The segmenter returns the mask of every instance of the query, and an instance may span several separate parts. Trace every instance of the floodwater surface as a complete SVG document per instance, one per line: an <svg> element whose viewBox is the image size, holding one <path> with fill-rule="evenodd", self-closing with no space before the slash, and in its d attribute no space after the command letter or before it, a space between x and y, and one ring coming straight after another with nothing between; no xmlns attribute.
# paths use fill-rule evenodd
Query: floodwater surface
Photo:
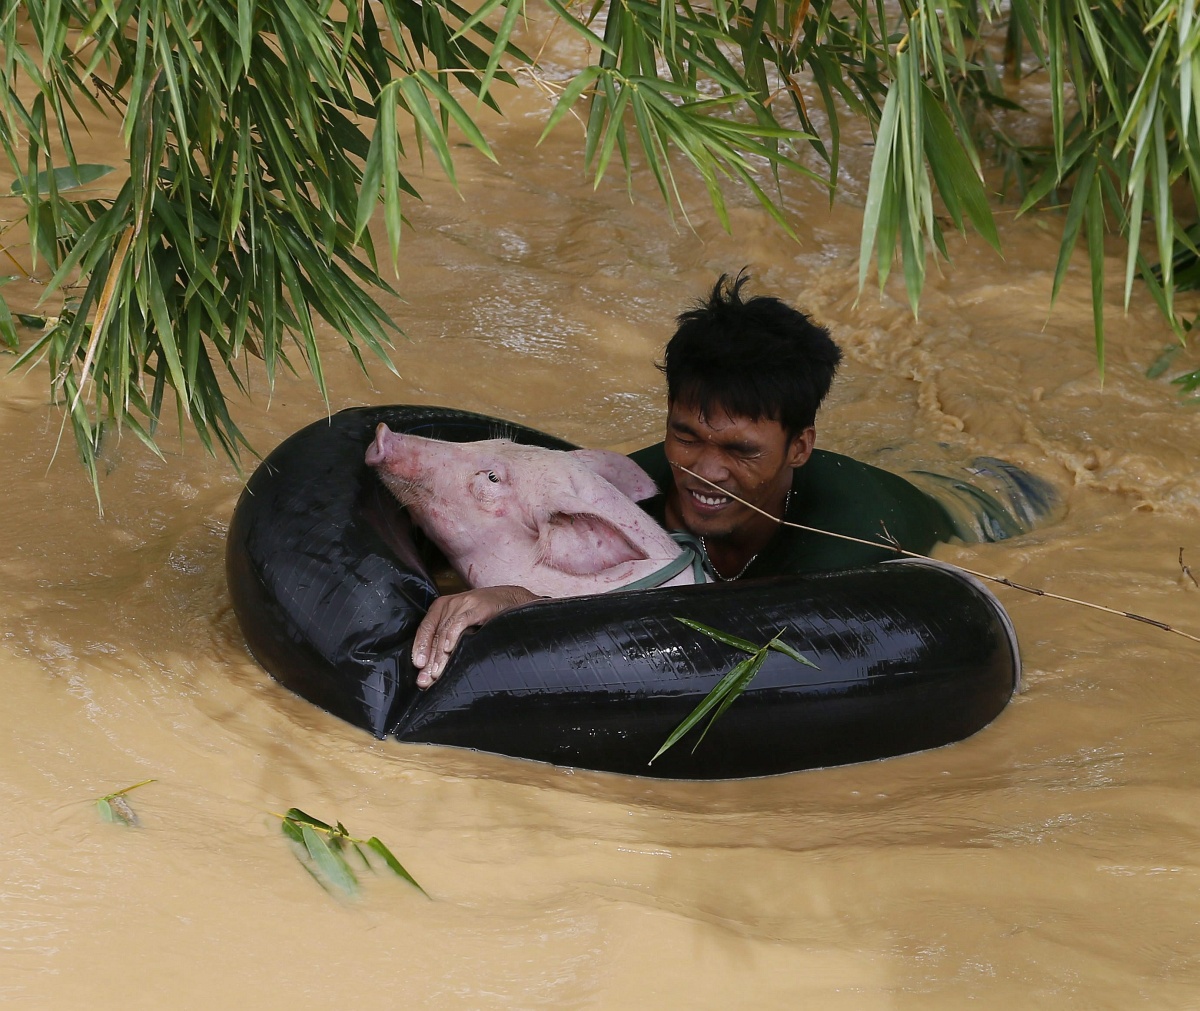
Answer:
<svg viewBox="0 0 1200 1011"><path fill-rule="evenodd" d="M107 453L102 520L39 371L0 377L0 684L0 1004L53 1008L667 1008L950 1009L1200 1007L1200 645L1137 622L1001 589L1019 634L1026 668L1022 691L991 726L959 745L885 761L745 782L667 783L556 768L466 752L377 741L287 694L248 657L223 584L224 531L242 484L227 464L166 436L160 461L129 437ZM661 438L665 395L654 362L679 313L723 272L749 266L756 291L784 296L831 327L847 358L818 426L820 445L895 470L949 473L982 455L1008 460L1051 482L1063 500L1058 519L1008 542L939 547L939 558L1200 631L1200 590L1178 561L1200 574L1200 413L1143 372L1172 337L1143 293L1121 314L1119 249L1111 251L1107 370L1100 386L1082 259L1052 313L1047 311L1060 219L1002 220L1006 261L979 244L952 243L953 264L931 274L918 323L898 286L857 297L858 183L835 203L804 182L787 183L800 241L788 240L749 203L734 204L732 236L713 225L699 185L687 193L697 230L678 225L649 196L632 205L617 180L594 190L577 166L578 131L567 124L535 149L547 106L530 93L494 128L499 168L461 151L462 198L433 173L418 180L430 202L411 206L393 315L407 335L396 342L397 377L377 366L366 379L332 338L326 344L333 409L367 403L447 404L521 421L587 445L629 449ZM275 815L293 806L389 844L431 898L389 876L370 877L355 902L325 894L292 856ZM237 409L246 433L262 453L326 411L311 383L288 377ZM142 823L137 830L101 822L93 799L152 777L129 798ZM5 288L26 309L39 297L33 284ZM864 179L865 147L849 168Z"/></svg>

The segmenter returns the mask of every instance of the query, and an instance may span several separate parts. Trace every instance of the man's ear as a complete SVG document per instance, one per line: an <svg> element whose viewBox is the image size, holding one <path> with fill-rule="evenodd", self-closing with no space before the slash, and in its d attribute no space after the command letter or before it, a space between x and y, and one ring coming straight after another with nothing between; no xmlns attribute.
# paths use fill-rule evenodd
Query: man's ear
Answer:
<svg viewBox="0 0 1200 1011"><path fill-rule="evenodd" d="M807 463L815 446L816 433L814 425L803 429L794 436L788 444L786 464L794 468L802 466Z"/></svg>

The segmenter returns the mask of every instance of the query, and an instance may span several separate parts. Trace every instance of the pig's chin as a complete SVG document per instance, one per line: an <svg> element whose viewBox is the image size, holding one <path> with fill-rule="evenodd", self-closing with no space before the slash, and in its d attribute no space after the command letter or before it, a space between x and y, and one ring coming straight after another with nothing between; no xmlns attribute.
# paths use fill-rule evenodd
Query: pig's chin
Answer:
<svg viewBox="0 0 1200 1011"><path fill-rule="evenodd" d="M464 550L463 541L470 547L472 532L461 530L446 514L445 506L431 490L420 483L380 469L380 477L386 487L401 505L407 509L412 520L448 557L455 556Z"/></svg>
<svg viewBox="0 0 1200 1011"><path fill-rule="evenodd" d="M397 475L379 467L377 472L382 482L402 506L408 507L415 512L419 510L429 502L430 496L428 490L419 483Z"/></svg>

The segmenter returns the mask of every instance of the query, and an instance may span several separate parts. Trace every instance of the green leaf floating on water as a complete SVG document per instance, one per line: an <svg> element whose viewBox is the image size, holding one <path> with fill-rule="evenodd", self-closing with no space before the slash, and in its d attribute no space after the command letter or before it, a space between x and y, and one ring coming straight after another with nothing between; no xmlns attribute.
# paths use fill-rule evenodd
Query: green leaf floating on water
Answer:
<svg viewBox="0 0 1200 1011"><path fill-rule="evenodd" d="M652 763L680 740L708 714L712 714L692 749L693 754L715 721L728 709L758 673L771 650L782 653L797 662L813 668L818 666L780 638L787 629L781 629L766 645L758 646L749 641L690 619L676 617L681 623L721 643L748 653L749 657L737 663L717 684L685 719L675 728L648 764Z"/></svg>
<svg viewBox="0 0 1200 1011"><path fill-rule="evenodd" d="M309 815L297 808L290 808L285 816L285 824L288 822L294 823L296 827L306 825L324 832L331 833L336 831L333 827Z"/></svg>
<svg viewBox="0 0 1200 1011"><path fill-rule="evenodd" d="M381 856L389 868L396 874L410 883L428 898L428 894L400 863L383 842L377 837L372 836L366 843L367 846ZM367 862L364 855L364 862Z"/></svg>
<svg viewBox="0 0 1200 1011"><path fill-rule="evenodd" d="M50 191L51 176L58 192L83 186L114 171L112 166L96 164L79 164L75 168L65 167L56 169L51 172L39 172L35 178L34 185L38 194L44 194ZM26 178L18 178L11 185L10 192L15 195L26 192Z"/></svg>
<svg viewBox="0 0 1200 1011"><path fill-rule="evenodd" d="M357 895L360 881L346 858L351 849L357 854L365 869L375 871L374 867L364 847L378 855L392 872L412 885L428 898L425 891L381 840L374 836L366 840L354 838L339 820L335 825L330 825L296 808L291 808L281 818L281 829L284 835L295 844L294 852L306 871L327 891L339 891L349 896Z"/></svg>
<svg viewBox="0 0 1200 1011"><path fill-rule="evenodd" d="M122 824L128 827L140 827L140 822L136 814L127 800L126 795L132 791L155 781L154 779L148 779L98 798L95 803L98 811L104 820L111 823Z"/></svg>
<svg viewBox="0 0 1200 1011"><path fill-rule="evenodd" d="M1179 352L1183 350L1183 345L1177 343L1167 346L1146 371L1145 376L1149 379L1156 379L1166 372L1171 366Z"/></svg>
<svg viewBox="0 0 1200 1011"><path fill-rule="evenodd" d="M301 826L302 839L308 855L323 879L350 895L357 894L358 881L338 846L325 839L306 824ZM339 838L333 835L332 839Z"/></svg>

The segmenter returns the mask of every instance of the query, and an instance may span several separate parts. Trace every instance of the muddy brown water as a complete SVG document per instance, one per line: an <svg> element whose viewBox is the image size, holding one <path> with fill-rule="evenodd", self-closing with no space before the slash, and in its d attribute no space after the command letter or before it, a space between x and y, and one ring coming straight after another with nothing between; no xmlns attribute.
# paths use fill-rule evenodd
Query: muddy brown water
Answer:
<svg viewBox="0 0 1200 1011"><path fill-rule="evenodd" d="M66 442L51 465L61 425L39 371L0 377L0 576L0 1002L18 1007L487 1008L1099 1008L1200 1007L1200 647L1143 625L1002 590L1024 648L1025 686L993 726L954 746L891 760L754 781L692 784L607 776L458 751L378 742L288 695L247 656L223 583L223 534L241 484L226 464L167 438L162 462L128 438L109 454L103 521ZM333 407L402 401L454 405L529 423L587 445L630 449L659 437L665 403L654 360L677 312L724 271L750 265L757 289L800 303L833 328L848 358L819 424L819 444L896 470L957 468L980 454L1011 460L1053 482L1065 501L1058 521L1007 543L941 547L938 557L1200 630L1200 592L1179 567L1178 552L1200 573L1200 414L1142 372L1171 337L1144 296L1125 317L1116 301L1122 260L1112 249L1108 363L1103 389L1096 371L1082 261L1052 315L1046 312L1059 222L1003 219L1007 261L976 244L953 243L954 264L932 275L917 323L898 288L855 298L859 212L853 177L837 205L801 182L787 188L801 241L788 241L752 206L735 202L731 237L710 222L699 186L688 191L697 230L676 226L652 199L631 204L617 183L594 190L575 165L576 136L565 128L535 150L545 106L531 93L494 129L500 168L462 152L462 200L431 174L402 248L396 378L378 367L365 379L332 340L327 347ZM354 903L326 896L289 854L273 814L294 805L388 842L433 898L386 877L372 878ZM310 383L287 378L238 410L249 437L263 451L325 411ZM131 795L140 830L102 823L93 798L150 777L157 781ZM15 303L32 307L38 286L8 286Z"/></svg>

